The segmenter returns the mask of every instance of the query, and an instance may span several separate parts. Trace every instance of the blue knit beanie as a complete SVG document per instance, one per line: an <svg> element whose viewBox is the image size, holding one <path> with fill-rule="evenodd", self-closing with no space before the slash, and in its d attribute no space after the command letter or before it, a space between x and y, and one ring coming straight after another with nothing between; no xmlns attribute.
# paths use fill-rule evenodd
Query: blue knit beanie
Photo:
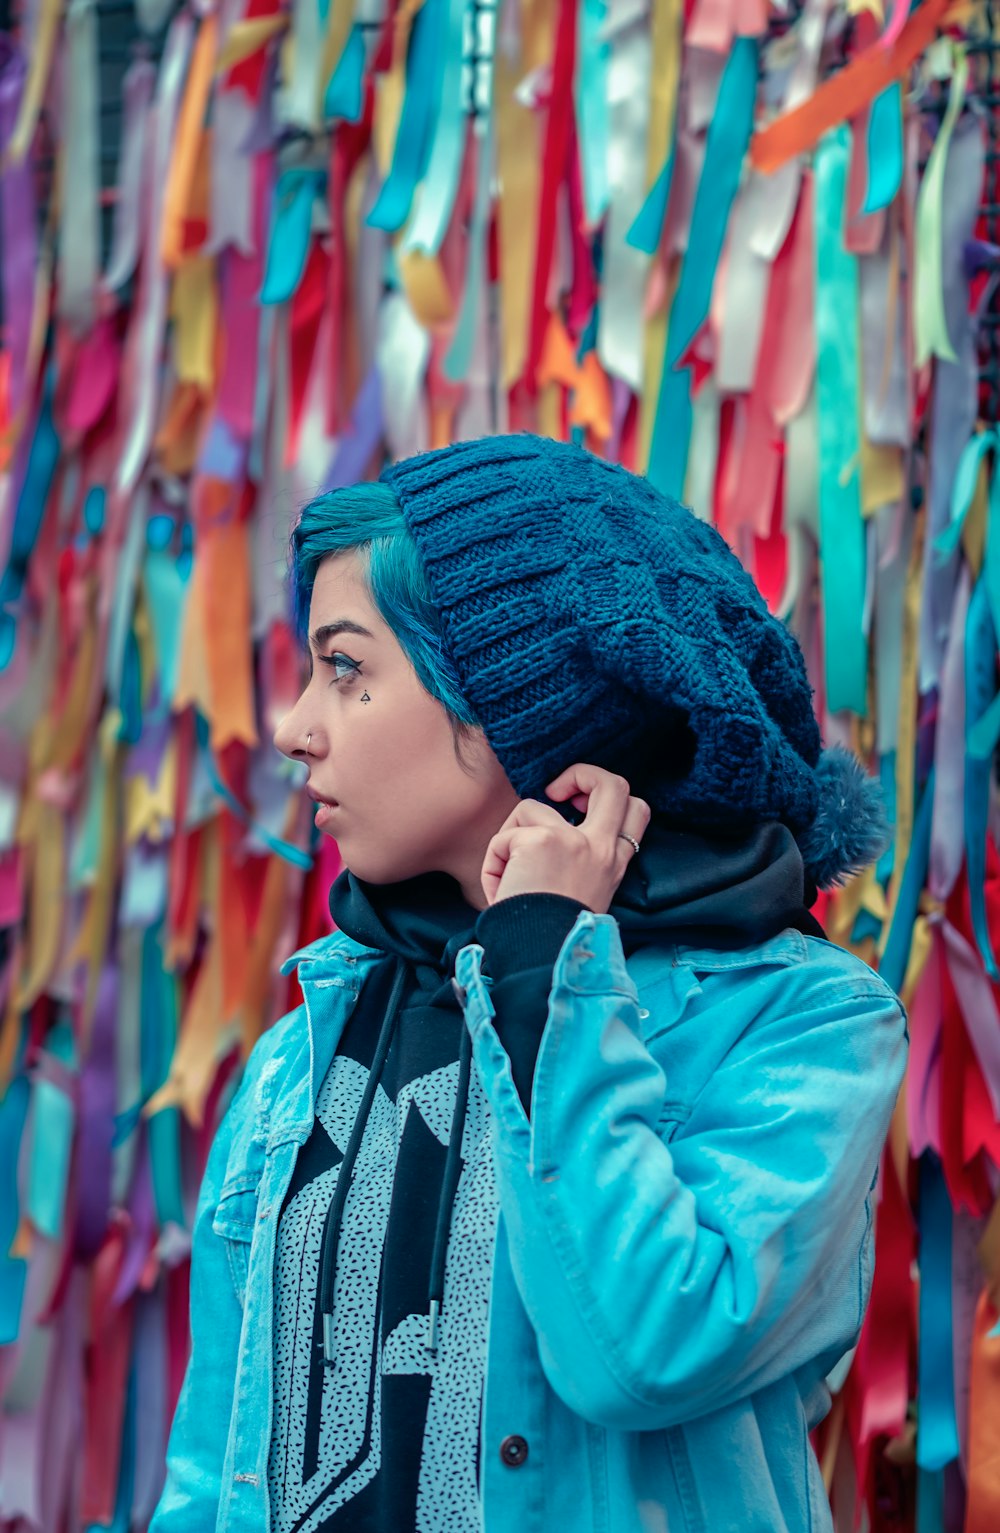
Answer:
<svg viewBox="0 0 1000 1533"><path fill-rule="evenodd" d="M621 773L662 819L688 829L735 832L767 819L785 822L797 839L809 877L824 888L875 859L886 840L878 788L845 750L823 751L803 659L794 635L772 615L748 574L718 532L641 478L576 446L524 434L467 441L394 464L380 476L396 494L417 548L461 687L518 795L544 800L544 785L574 761L588 761Z"/></svg>

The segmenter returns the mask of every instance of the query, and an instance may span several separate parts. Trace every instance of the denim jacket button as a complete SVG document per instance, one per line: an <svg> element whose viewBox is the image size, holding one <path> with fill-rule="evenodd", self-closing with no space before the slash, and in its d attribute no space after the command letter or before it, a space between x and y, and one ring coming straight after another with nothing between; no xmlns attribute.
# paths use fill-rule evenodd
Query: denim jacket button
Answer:
<svg viewBox="0 0 1000 1533"><path fill-rule="evenodd" d="M528 1443L521 1435L511 1435L504 1438L500 1446L500 1456L503 1463L509 1467L520 1467L528 1457Z"/></svg>

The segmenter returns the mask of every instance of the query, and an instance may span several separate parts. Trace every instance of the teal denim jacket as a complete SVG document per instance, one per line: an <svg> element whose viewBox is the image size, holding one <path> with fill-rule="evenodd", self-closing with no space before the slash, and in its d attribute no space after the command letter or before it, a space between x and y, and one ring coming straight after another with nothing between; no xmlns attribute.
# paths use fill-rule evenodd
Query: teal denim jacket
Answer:
<svg viewBox="0 0 1000 1533"><path fill-rule="evenodd" d="M480 1473L483 1533L800 1533L832 1526L808 1434L830 1404L825 1377L858 1337L872 1279L872 1190L906 1054L905 1018L898 998L866 964L825 941L791 930L737 953L666 946L637 951L626 963L615 918L582 912L556 960L527 1119L496 1030L481 946L469 944L457 956L455 981L491 1114L500 1205L492 1275ZM192 1354L170 1441L167 1481L151 1533L260 1533L268 1528L267 1465L271 1429L273 1270L277 1221L297 1152L311 1131L315 1100L365 975L381 954L337 933L294 955L305 1002L261 1038L213 1145L197 1209L191 1278Z"/></svg>

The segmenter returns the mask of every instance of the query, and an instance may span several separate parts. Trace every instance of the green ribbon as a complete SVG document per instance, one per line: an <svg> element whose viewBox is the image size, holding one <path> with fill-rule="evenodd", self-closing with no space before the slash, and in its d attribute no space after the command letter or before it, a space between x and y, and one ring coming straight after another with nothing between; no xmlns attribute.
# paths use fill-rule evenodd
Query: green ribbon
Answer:
<svg viewBox="0 0 1000 1533"><path fill-rule="evenodd" d="M843 124L826 135L817 148L815 159L816 315L816 389L818 422L820 547L824 624L824 654L827 706L833 712L848 709L864 717L867 709L868 644L862 626L866 577L866 538L861 502L857 260L845 249L843 235L850 149L849 131Z"/></svg>

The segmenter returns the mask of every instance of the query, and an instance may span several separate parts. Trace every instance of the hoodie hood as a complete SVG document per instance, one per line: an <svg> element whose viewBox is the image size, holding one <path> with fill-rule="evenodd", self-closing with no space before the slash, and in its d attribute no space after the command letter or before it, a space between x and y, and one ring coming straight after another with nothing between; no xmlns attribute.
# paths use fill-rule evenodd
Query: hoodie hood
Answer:
<svg viewBox="0 0 1000 1533"><path fill-rule="evenodd" d="M730 949L762 942L789 926L822 938L823 929L807 909L804 864L793 835L781 822L769 822L740 835L712 837L670 829L654 820L646 830L639 853L632 860L609 908L620 927L625 953L663 941ZM388 885L366 884L345 868L331 888L328 907L337 927L362 944L396 956L416 971L421 986L428 987L433 974L439 986L449 986L456 954L474 936L478 911L467 903L454 877L437 871Z"/></svg>

